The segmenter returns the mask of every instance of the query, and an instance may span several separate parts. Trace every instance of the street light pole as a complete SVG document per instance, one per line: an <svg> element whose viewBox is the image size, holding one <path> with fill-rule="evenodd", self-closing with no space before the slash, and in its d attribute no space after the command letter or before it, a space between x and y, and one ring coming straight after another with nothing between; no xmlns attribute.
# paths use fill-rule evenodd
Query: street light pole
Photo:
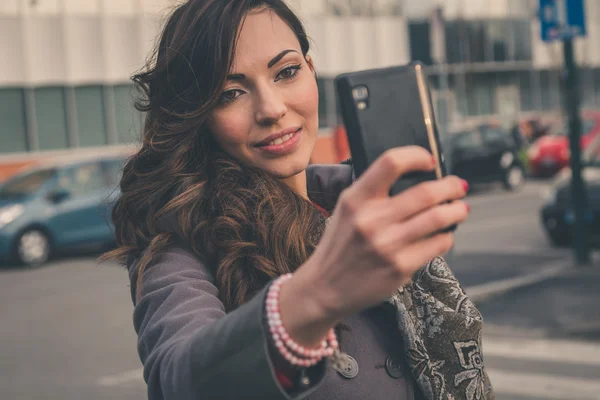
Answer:
<svg viewBox="0 0 600 400"><path fill-rule="evenodd" d="M574 219L573 231L571 236L575 255L576 261L579 266L590 264L590 258L585 228L586 193L584 180L582 178L581 149L580 139L581 133L581 121L579 113L580 98L579 97L579 82L577 68L574 57L573 41L571 37L563 39L564 61L565 68L563 82L565 94L565 105L568 116L570 136L571 168L571 206L573 207Z"/></svg>

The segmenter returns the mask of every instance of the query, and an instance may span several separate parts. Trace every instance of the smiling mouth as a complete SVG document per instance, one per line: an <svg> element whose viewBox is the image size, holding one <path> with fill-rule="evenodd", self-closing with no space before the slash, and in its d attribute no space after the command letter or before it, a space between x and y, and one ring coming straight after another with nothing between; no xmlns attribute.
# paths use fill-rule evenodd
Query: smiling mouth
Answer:
<svg viewBox="0 0 600 400"><path fill-rule="evenodd" d="M284 144L293 138L301 129L302 128L299 128L293 132L285 134L286 135L281 136L270 141L265 143L265 142L258 144L257 147L264 147L280 145Z"/></svg>
<svg viewBox="0 0 600 400"><path fill-rule="evenodd" d="M267 144L268 146L275 145L279 145L285 143L290 140L297 131L296 132L289 134L287 134L282 137L276 139L272 141Z"/></svg>

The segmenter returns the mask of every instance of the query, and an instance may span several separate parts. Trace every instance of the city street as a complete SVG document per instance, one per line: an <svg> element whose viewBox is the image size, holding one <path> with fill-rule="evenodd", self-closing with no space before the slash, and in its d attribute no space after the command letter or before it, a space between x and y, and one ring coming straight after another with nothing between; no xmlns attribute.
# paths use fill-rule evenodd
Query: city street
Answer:
<svg viewBox="0 0 600 400"><path fill-rule="evenodd" d="M76 258L56 260L46 266L34 270L0 269L0 315L2 322L0 333L0 399L45 400L144 399L145 393L131 316L132 308L126 271L113 264L97 265L94 256L81 256ZM583 296L592 296L599 291L600 273L589 271L582 285L577 279L544 282L503 295L476 301L485 318L484 355L499 400L561 399L565 400L600 399L600 316L596 310L581 308ZM540 227L538 213L542 201L540 194L548 182L536 181L527 184L519 193L509 193L495 187L475 191L468 199L472 207L471 219L457 229L455 250L448 257L451 266L468 293L488 284L538 273L557 265L568 265L572 257L571 250L551 248ZM589 326L582 324L581 319L588 321ZM569 331L565 326L576 327Z"/></svg>

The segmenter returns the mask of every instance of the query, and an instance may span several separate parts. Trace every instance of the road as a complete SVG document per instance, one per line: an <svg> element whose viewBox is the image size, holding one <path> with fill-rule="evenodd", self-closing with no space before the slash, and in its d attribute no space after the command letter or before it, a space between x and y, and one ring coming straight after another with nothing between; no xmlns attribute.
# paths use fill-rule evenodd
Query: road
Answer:
<svg viewBox="0 0 600 400"><path fill-rule="evenodd" d="M145 398L145 387L142 380L131 316L132 309L126 272L113 264L97 265L93 255L55 261L44 267L32 270L0 269L0 314L2 321L0 332L0 399L37 400L88 400L111 399L131 400ZM550 340L536 329L499 310L509 309L509 300L480 305L486 322L492 321L485 333L484 352L491 376L500 400L573 399L600 399L600 342L594 338L581 342L568 338ZM570 251L552 249L547 243L539 227L537 212L541 201L539 194L546 184L542 182L529 183L520 193L506 193L498 188L475 193L469 197L472 213L470 220L457 229L455 252L448 257L457 276L467 288L540 269L546 262L572 256Z"/></svg>

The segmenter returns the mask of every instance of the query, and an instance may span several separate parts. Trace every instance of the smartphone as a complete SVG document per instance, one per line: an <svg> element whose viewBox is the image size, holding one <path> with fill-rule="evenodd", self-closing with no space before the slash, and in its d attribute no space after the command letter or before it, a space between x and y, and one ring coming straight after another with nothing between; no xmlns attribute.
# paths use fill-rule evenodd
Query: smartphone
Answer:
<svg viewBox="0 0 600 400"><path fill-rule="evenodd" d="M358 178L380 155L390 148L411 145L421 146L429 151L437 161L433 172L414 172L402 176L391 188L390 195L394 195L419 183L444 177L447 173L427 79L421 63L414 62L407 65L361 71L343 74L336 77L335 84L340 102L342 118L347 132L354 171ZM450 226L449 230L456 229Z"/></svg>

